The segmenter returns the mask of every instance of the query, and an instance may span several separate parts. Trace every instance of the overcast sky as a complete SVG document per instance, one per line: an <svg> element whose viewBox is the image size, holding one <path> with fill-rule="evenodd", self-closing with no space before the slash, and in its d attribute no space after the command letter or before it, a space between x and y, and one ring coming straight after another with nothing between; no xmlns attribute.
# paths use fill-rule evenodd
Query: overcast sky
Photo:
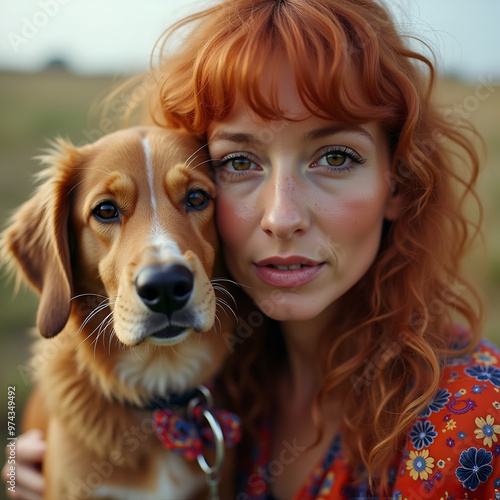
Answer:
<svg viewBox="0 0 500 500"><path fill-rule="evenodd" d="M215 1L211 0L0 0L0 68L27 71L41 70L51 59L64 59L73 70L82 73L133 73L147 68L152 47L165 28L174 20ZM388 0L389 5L395 9L403 31L426 39L438 54L442 70L464 76L470 80L485 78L500 80L500 0Z"/></svg>

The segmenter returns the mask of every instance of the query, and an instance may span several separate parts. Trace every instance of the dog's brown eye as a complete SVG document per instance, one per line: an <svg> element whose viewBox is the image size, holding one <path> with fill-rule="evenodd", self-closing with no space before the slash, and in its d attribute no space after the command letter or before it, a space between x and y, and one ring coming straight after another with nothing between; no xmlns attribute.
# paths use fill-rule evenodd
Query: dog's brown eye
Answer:
<svg viewBox="0 0 500 500"><path fill-rule="evenodd" d="M188 210L201 210L205 208L209 203L211 199L210 195L204 191L200 189L196 189L188 192L186 200L186 205Z"/></svg>
<svg viewBox="0 0 500 500"><path fill-rule="evenodd" d="M118 209L113 203L109 202L103 202L94 208L92 213L99 219L105 221L110 221L117 220L119 216Z"/></svg>

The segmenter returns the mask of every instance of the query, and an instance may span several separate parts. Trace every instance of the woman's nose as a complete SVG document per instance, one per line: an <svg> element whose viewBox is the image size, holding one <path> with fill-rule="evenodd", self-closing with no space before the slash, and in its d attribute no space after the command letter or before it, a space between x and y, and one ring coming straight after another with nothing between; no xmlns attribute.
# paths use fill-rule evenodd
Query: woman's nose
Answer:
<svg viewBox="0 0 500 500"><path fill-rule="evenodd" d="M310 227L310 222L305 194L301 188L298 180L291 177L278 178L270 179L268 186L263 192L263 196L261 201L264 207L264 212L261 222L261 229L268 234L280 239L286 239L306 231Z"/></svg>

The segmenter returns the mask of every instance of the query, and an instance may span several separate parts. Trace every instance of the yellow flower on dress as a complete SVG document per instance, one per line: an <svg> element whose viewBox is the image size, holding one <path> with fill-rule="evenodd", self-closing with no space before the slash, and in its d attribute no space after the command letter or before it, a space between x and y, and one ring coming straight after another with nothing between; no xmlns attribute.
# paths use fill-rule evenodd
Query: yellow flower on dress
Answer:
<svg viewBox="0 0 500 500"><path fill-rule="evenodd" d="M500 425L496 424L494 419L491 415L487 415L486 419L479 417L475 418L475 422L478 427L474 432L477 439L483 439L483 444L491 447L493 443L498 441L498 438L496 434L500 434Z"/></svg>
<svg viewBox="0 0 500 500"><path fill-rule="evenodd" d="M448 430L452 430L456 428L456 421L454 419L450 419L446 424L446 429Z"/></svg>
<svg viewBox="0 0 500 500"><path fill-rule="evenodd" d="M425 449L421 451L411 451L408 459L406 463L406 469L410 471L410 476L415 480L420 479L427 480L434 467L434 458L429 457L429 450Z"/></svg>
<svg viewBox="0 0 500 500"><path fill-rule="evenodd" d="M492 365L497 363L497 358L491 355L492 354L488 351L484 351L486 352L476 352L472 354L473 357L476 363L486 365Z"/></svg>
<svg viewBox="0 0 500 500"><path fill-rule="evenodd" d="M495 401L491 404L493 405L495 409L500 409L500 403L497 401Z"/></svg>

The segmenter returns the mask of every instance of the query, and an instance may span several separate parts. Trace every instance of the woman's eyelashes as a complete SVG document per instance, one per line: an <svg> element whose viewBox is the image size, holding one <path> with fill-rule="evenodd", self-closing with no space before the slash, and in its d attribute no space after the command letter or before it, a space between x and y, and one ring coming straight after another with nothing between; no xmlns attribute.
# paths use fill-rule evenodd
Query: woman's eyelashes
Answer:
<svg viewBox="0 0 500 500"><path fill-rule="evenodd" d="M234 172L243 172L251 170L258 170L261 168L259 166L249 154L245 153L237 152L239 153L233 153L226 155L220 159L212 159L212 164L213 168L217 168L224 167L228 170Z"/></svg>
<svg viewBox="0 0 500 500"><path fill-rule="evenodd" d="M329 171L337 173L352 169L357 165L364 164L367 160L354 150L348 147L342 146L329 146L323 148L313 155L315 159L308 165L312 168L325 168ZM251 171L258 171L262 169L257 159L250 154L245 152L234 152L226 155L219 159L212 159L212 165L215 170L223 167L225 171L235 174Z"/></svg>
<svg viewBox="0 0 500 500"><path fill-rule="evenodd" d="M354 150L350 148L342 146L343 147L331 147L323 148L318 154L318 159L311 164L312 167L325 167L328 171L339 172L348 171L352 169L357 165L363 164L367 161Z"/></svg>

